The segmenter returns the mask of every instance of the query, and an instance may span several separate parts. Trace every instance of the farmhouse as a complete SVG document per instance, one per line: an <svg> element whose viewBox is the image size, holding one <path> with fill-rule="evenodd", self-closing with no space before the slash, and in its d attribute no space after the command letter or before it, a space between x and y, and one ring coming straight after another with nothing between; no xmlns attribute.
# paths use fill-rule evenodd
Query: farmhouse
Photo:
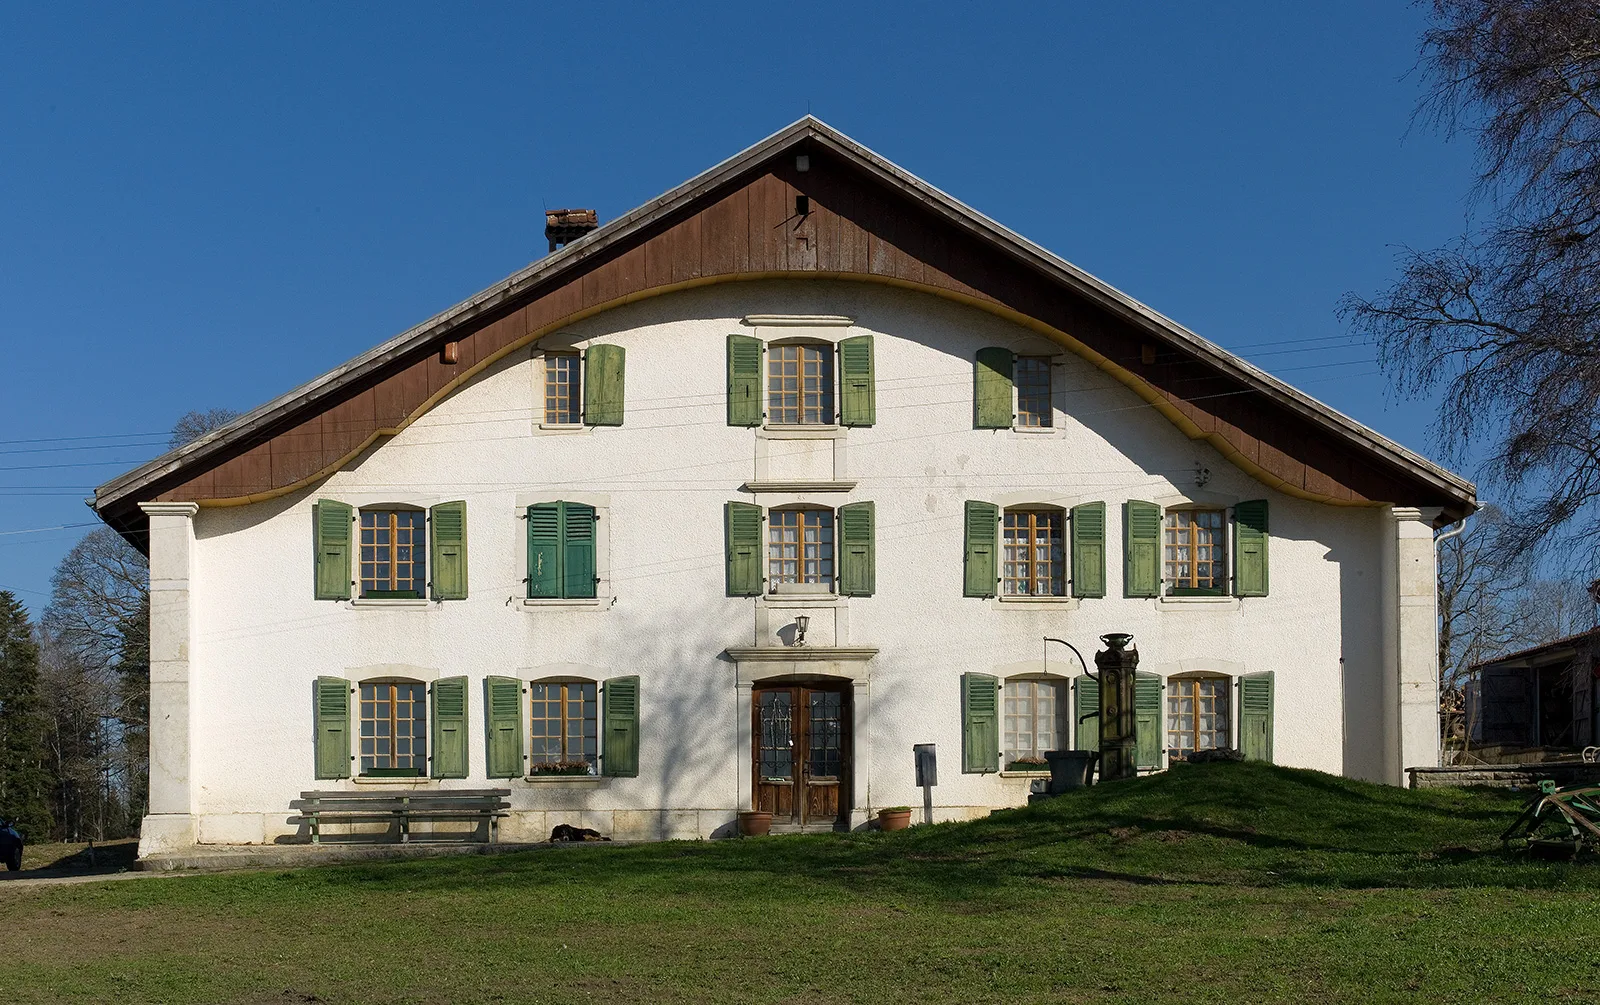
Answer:
<svg viewBox="0 0 1600 1005"><path fill-rule="evenodd" d="M1475 509L1474 486L1255 368L808 117L598 229L587 211L550 214L551 254L331 372L98 489L99 515L150 556L152 597L151 788L141 852L302 839L292 804L303 790L396 791L509 788L505 839L541 839L559 822L635 839L727 835L739 811L764 807L790 827L857 828L881 807L917 803L912 745L937 745L936 818L961 819L1024 802L1045 750L1092 745L1097 689L1063 639L1087 655L1105 632L1131 632L1140 655L1138 759L1150 771L1206 748L1391 783L1438 758L1433 532Z"/></svg>

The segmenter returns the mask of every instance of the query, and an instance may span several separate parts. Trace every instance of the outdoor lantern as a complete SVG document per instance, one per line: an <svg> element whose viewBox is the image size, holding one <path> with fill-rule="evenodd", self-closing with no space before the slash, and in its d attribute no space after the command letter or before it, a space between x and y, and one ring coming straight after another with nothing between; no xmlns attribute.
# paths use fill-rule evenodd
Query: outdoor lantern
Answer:
<svg viewBox="0 0 1600 1005"><path fill-rule="evenodd" d="M805 636L809 626L810 617L806 615L802 614L795 617L794 622L796 630L795 645L805 645Z"/></svg>

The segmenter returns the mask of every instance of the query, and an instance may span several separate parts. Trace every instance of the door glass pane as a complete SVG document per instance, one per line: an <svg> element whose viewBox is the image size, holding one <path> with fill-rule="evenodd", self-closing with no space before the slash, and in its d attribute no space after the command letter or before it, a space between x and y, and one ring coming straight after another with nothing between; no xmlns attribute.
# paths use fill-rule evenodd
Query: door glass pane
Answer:
<svg viewBox="0 0 1600 1005"><path fill-rule="evenodd" d="M792 780L793 775L793 757L792 736L793 724L791 691L784 690L760 692L760 757L759 774L764 779Z"/></svg>
<svg viewBox="0 0 1600 1005"><path fill-rule="evenodd" d="M809 744L809 773L813 779L838 779L842 770L842 695L836 692L809 692L810 729Z"/></svg>

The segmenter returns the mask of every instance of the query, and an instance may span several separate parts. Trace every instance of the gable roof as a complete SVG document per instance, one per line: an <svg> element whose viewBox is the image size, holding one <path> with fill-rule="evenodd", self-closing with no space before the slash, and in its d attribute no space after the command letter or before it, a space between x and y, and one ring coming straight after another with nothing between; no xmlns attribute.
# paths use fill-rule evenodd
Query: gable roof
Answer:
<svg viewBox="0 0 1600 1005"><path fill-rule="evenodd" d="M718 281L771 277L860 279L919 289L986 309L1043 332L1117 377L1194 439L1205 439L1254 476L1288 493L1335 504L1394 504L1441 508L1440 523L1452 522L1476 510L1475 487L1467 481L1264 372L907 172L809 115L703 173L390 340L211 433L100 485L93 505L104 520L138 543L145 520L137 502L192 500L208 505L232 505L274 497L322 478L382 436L393 434L491 361L565 323L641 297ZM793 194L809 193L813 212L796 224L812 228L801 245L783 224L793 220ZM454 340L463 352L459 364L443 364L438 349ZM793 153L809 154L809 170L798 168Z"/></svg>

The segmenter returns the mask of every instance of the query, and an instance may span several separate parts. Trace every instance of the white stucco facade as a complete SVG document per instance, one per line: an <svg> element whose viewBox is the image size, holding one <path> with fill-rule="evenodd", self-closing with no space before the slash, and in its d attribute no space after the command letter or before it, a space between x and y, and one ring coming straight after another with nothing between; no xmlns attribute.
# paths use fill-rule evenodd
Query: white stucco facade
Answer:
<svg viewBox="0 0 1600 1005"><path fill-rule="evenodd" d="M510 787L513 813L501 832L506 840L543 839L556 822L589 826L622 839L726 835L751 798L751 687L784 674L827 675L847 682L854 727L849 823L862 826L878 807L923 802L914 785L912 744L938 744L937 818L963 818L1025 801L1029 778L961 773L961 673L1078 675L1076 659L1043 637L1062 637L1090 655L1104 632L1131 632L1146 672L1275 673L1273 756L1277 763L1398 783L1402 767L1436 762L1432 512L1315 503L1273 491L1186 435L1110 376L1031 331L982 311L919 293L859 283L768 281L726 283L657 297L595 315L493 365L402 431L313 487L244 506L150 505L153 630L151 806L144 853L195 843L253 844L297 837L291 803L303 790L369 786L368 780L319 781L313 776L313 683L319 677L469 678L470 766L466 780L408 782L421 787ZM492 781L484 776L483 677L604 679L635 674L641 679L638 777ZM470 593L466 600L375 603L313 600L312 507L320 497L354 505L467 503ZM876 505L876 587L872 597L726 597L723 508L728 501L829 506L870 499ZM1254 598L1132 599L1123 597L1123 502L1225 506L1262 498L1270 504L1270 594ZM1106 597L1015 602L962 596L963 503L974 498L1002 505L1106 503ZM731 333L827 341L874 335L877 421L869 428L786 431L727 425L725 339ZM597 601L525 603L526 506L560 499L598 508ZM543 429L542 348L600 344L626 348L626 415L620 428ZM1055 425L1045 432L973 429L973 353L987 345L1053 357ZM843 316L849 324L751 326L746 317ZM806 654L787 646L797 613L811 617Z"/></svg>

